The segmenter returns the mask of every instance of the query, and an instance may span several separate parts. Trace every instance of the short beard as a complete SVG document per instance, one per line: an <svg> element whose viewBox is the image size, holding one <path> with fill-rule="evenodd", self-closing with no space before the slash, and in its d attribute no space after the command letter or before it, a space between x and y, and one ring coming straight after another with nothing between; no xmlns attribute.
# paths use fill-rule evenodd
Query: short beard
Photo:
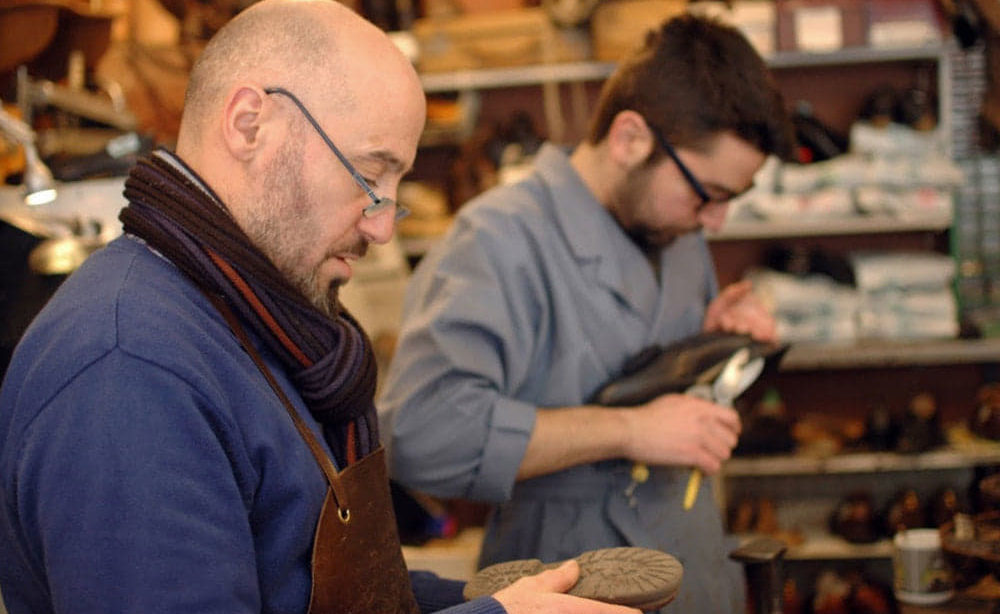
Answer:
<svg viewBox="0 0 1000 614"><path fill-rule="evenodd" d="M341 283L334 283L326 288L321 287L316 269L302 270L294 265L301 262L302 248L310 243L311 238L308 234L308 224L301 223L308 211L301 204L308 202L303 185L303 160L300 152L295 151L287 145L276 158L274 164L262 174L261 197L246 211L245 232L258 249L266 255L292 286L299 290L307 301L327 316L333 318L339 313L338 289Z"/></svg>
<svg viewBox="0 0 1000 614"><path fill-rule="evenodd" d="M622 185L615 195L615 200L618 204L618 212L615 216L623 230L630 239L644 251L648 251L654 247L650 239L650 231L645 225L635 220L637 203L641 202L649 188L650 180L649 166L645 165L631 170Z"/></svg>
<svg viewBox="0 0 1000 614"><path fill-rule="evenodd" d="M336 318L339 312L339 288L343 283L339 281L334 281L324 290L321 286L315 269L308 272L297 272L293 268L282 263L276 262L276 266L289 281L295 287L301 292L310 303L329 318Z"/></svg>
<svg viewBox="0 0 1000 614"><path fill-rule="evenodd" d="M289 229L281 222L277 221L277 216L260 216L255 214L249 217L247 223L247 233L256 246L264 253L291 285L299 291L310 304L329 317L335 317L339 311L338 289L341 283L337 282L325 289L321 287L316 269L304 270L297 269L293 264L298 261L298 249L288 243Z"/></svg>

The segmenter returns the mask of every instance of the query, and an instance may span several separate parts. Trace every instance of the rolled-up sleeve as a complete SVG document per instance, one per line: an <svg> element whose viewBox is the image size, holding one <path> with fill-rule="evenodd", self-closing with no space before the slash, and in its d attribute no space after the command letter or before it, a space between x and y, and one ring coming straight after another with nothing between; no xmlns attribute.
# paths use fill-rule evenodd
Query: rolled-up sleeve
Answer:
<svg viewBox="0 0 1000 614"><path fill-rule="evenodd" d="M484 501L502 501L509 497L535 421L536 405L519 401L512 393L526 377L530 361L524 358L534 352L540 280L525 258L510 258L518 234L499 220L456 223L447 253L430 254L416 271L407 292L400 339L379 403L393 478L407 486L439 497L458 497ZM496 250L507 252L502 259Z"/></svg>

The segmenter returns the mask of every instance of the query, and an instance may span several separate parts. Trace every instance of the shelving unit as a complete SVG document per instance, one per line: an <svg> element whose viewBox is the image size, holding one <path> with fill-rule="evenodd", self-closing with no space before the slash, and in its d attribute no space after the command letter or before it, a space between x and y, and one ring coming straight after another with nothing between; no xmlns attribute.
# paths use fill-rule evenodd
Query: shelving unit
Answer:
<svg viewBox="0 0 1000 614"><path fill-rule="evenodd" d="M558 84L570 84L575 87L587 82L601 82L613 72L616 64L607 62L575 62L565 63L425 73L420 76L426 94L459 93L477 93L488 90L538 86L543 97L547 122L562 127L563 120L557 117L563 108ZM851 235L922 231L944 231L951 225L950 217L941 215L909 219L880 216L860 216L855 217L788 221L762 220L732 220L721 232L709 236L709 241L721 241L839 235ZM913 47L887 48L850 47L830 52L776 52L765 58L769 66L779 73L785 69L794 69L901 63L932 63L936 66L939 116L942 129L947 130L952 105L950 91L951 70L947 45L942 43ZM418 258L433 244L434 238L405 239L401 242L408 257ZM441 144L440 139L435 139L432 144Z"/></svg>
<svg viewBox="0 0 1000 614"><path fill-rule="evenodd" d="M822 501L807 502L790 513L798 518L815 515L804 532L807 541L790 549L786 556L791 560L839 560L888 559L892 552L888 539L871 544L852 544L825 531L819 517L830 511L841 491L854 481L877 480L879 474L890 473L895 481L930 474L936 479L964 479L976 466L1000 464L1000 444L969 448L949 448L916 455L905 455L886 452L846 454L822 458L797 455L762 458L734 458L727 463L724 472L726 486L746 479L754 483L781 478L814 483L831 479L831 486L820 493ZM866 341L839 343L799 343L789 349L781 362L779 374L846 373L853 370L932 369L940 366L1000 364L1000 339L946 339L921 341ZM706 236L713 245L739 250L743 244L845 237L860 241L903 235L945 236L953 224L950 214L942 214L911 218L869 215L835 218L783 220L731 219L721 231ZM948 43L904 48L846 48L830 53L778 52L765 58L780 80L782 74L795 75L797 71L843 67L862 69L871 65L902 65L915 73L935 72L939 127L949 132L952 113L952 70ZM582 62L541 66L500 68L421 75L424 89L430 94L538 86L545 103L547 119L561 106L559 84L572 84L576 96L582 84L602 81L614 71L614 63ZM437 241L431 238L403 239L403 250L410 258L418 258ZM879 487L889 487L885 478Z"/></svg>
<svg viewBox="0 0 1000 614"><path fill-rule="evenodd" d="M560 142L566 131L562 115L563 104L560 84L571 84L572 104L579 108L585 97L582 87L583 83L603 81L614 71L615 63L584 61L524 66L501 67L445 72L427 72L420 75L424 91L429 94L491 90L529 86L540 87L550 139ZM886 48L852 47L824 53L783 51L770 54L765 59L770 67L775 70L821 67L829 67L902 62L932 62L936 64L938 75L938 91L946 93L945 84L950 83L951 72L946 48L941 43L914 47ZM947 122L950 116L951 98L943 95L939 101L941 122Z"/></svg>
<svg viewBox="0 0 1000 614"><path fill-rule="evenodd" d="M959 488L971 483L978 467L1000 464L1000 444L979 441L974 445L954 446L914 455L885 452L854 452L821 457L798 454L752 458L735 458L726 463L723 475L723 500L755 493L771 497L777 507L780 527L798 532L804 541L790 546L785 558L803 564L802 571L837 561L853 565L866 561L885 571L893 551L889 538L866 544L852 543L829 531L828 520L841 499L852 491L870 492L880 508L903 486L916 488L924 499L945 484ZM796 377L800 402L804 401L800 390L821 377L835 377L836 382L855 382L854 387L870 386L875 372L881 379L878 388L891 387L901 379L911 386L914 378L925 377L936 370L979 369L985 364L1000 364L1000 339L944 339L915 341L891 340L797 343L785 353L774 381ZM731 219L721 231L708 237L716 254L726 254L733 263L746 261L732 258L735 251L746 249L760 256L763 246L778 242L849 249L862 245L891 246L890 237L908 237L907 243L940 249L953 223L950 213L918 218L860 215L840 218L771 220ZM929 63L936 72L939 126L948 135L952 113L952 71L947 44L904 49L845 49L831 54L779 53L767 59L780 79L783 70L798 76L808 69L838 66L865 68L870 64L903 63L916 71L929 71ZM855 414L865 408L856 391L846 394ZM825 408L845 400L837 397L818 406ZM807 400L792 412L814 409ZM871 396L877 400L882 390L872 389ZM967 394L973 400L974 389Z"/></svg>
<svg viewBox="0 0 1000 614"><path fill-rule="evenodd" d="M724 465L724 475L727 486L731 488L741 481L750 480L752 490L763 482L779 479L793 480L794 484L782 490L785 495L804 480L810 483L809 487L822 489L816 481L824 480L834 485L818 499L793 502L787 515L805 540L790 547L786 558L793 560L825 560L884 559L892 556L891 542L886 538L870 544L852 543L827 531L824 525L841 488L862 478L878 483L884 494L902 485L911 485L917 476L937 476L937 484L958 479L967 480L977 466L1000 464L1000 442L972 439L919 454L904 454L892 452L846 452L823 457L800 454L733 458Z"/></svg>

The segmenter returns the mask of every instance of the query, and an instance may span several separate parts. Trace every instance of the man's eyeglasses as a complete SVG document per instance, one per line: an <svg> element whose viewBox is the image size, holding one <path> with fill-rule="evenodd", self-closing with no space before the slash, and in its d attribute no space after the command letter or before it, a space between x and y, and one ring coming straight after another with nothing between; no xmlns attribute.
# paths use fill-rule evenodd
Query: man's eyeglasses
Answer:
<svg viewBox="0 0 1000 614"><path fill-rule="evenodd" d="M367 194L372 202L361 211L366 218L373 217L386 210L395 210L394 217L396 222L410 214L409 209L397 203L392 199L376 195L369 184L341 152L298 98L288 90L280 87L272 87L263 89L268 95L279 94L285 96L294 103L347 170L355 181Z"/></svg>
<svg viewBox="0 0 1000 614"><path fill-rule="evenodd" d="M664 137L660 131L647 121L647 125L657 140L659 145L674 162L690 186L700 199L701 201L699 208L706 206L712 203L726 203L737 195L729 192L719 196L712 197L705 188L703 184L681 160L676 151Z"/></svg>

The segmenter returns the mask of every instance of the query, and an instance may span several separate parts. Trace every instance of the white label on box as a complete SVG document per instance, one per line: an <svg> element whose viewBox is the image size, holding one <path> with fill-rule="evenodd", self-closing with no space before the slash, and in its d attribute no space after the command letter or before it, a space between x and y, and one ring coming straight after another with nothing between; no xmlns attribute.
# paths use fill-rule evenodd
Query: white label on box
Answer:
<svg viewBox="0 0 1000 614"><path fill-rule="evenodd" d="M718 19L739 29L760 55L771 55L775 50L775 28L776 11L774 3L758 0L748 0L731 2L731 7L725 2L710 0L702 0L691 3L688 7L689 12Z"/></svg>
<svg viewBox="0 0 1000 614"><path fill-rule="evenodd" d="M939 41L939 35L933 25L921 20L910 20L906 21L895 21L872 24L870 29L869 44L875 47L893 47L918 46Z"/></svg>
<svg viewBox="0 0 1000 614"><path fill-rule="evenodd" d="M842 16L839 7L833 6L824 6L820 7L805 7L796 9L794 14L796 46L799 50L806 51L826 52L841 49L843 45L843 37Z"/></svg>
<svg viewBox="0 0 1000 614"><path fill-rule="evenodd" d="M756 0L751 2L743 1L734 2L732 11L733 21L750 41L757 51L763 55L770 55L776 50L775 39L775 28L776 12L775 5L770 2L761 2Z"/></svg>

